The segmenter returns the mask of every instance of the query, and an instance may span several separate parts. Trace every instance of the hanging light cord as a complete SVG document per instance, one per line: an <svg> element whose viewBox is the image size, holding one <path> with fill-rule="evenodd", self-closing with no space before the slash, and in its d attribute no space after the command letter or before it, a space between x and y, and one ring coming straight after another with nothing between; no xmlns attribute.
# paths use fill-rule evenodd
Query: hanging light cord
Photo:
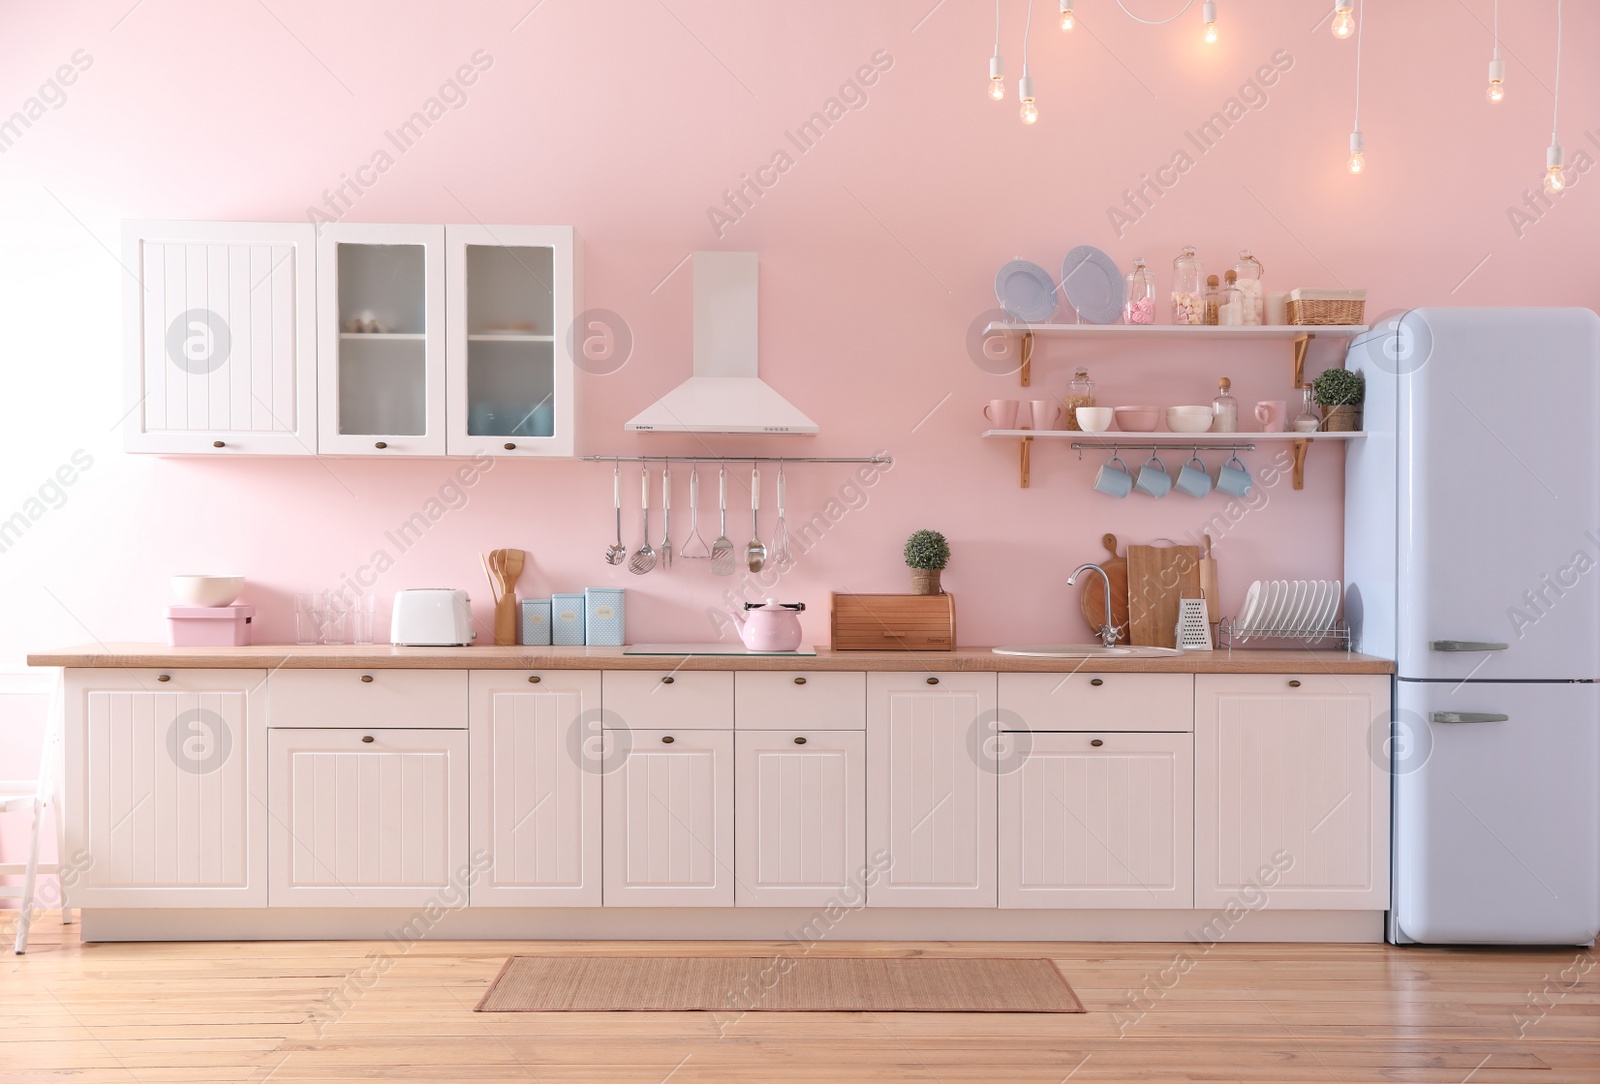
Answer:
<svg viewBox="0 0 1600 1084"><path fill-rule="evenodd" d="M1193 0L1186 0L1183 7L1173 16L1164 20L1153 20L1142 18L1134 14L1127 6L1124 0L1117 0L1118 5L1124 13L1137 22L1147 25L1157 26L1171 23L1182 17L1192 6Z"/></svg>
<svg viewBox="0 0 1600 1084"><path fill-rule="evenodd" d="M995 39L994 55L998 56L1000 52L1001 28L1001 0L996 0Z"/></svg>
<svg viewBox="0 0 1600 1084"><path fill-rule="evenodd" d="M1025 33L1022 54L1023 73L1026 74L1028 69L1027 55L1028 45L1028 40L1031 33L1031 19L1033 8L1033 0L1029 0L1025 28Z"/></svg>
<svg viewBox="0 0 1600 1084"><path fill-rule="evenodd" d="M1354 127L1356 131L1360 130L1359 120L1360 100L1361 49L1365 20L1364 11L1358 19L1357 28L1356 69L1355 88L1355 120Z"/></svg>
<svg viewBox="0 0 1600 1084"><path fill-rule="evenodd" d="M1495 0L1493 10L1493 27L1494 47L1493 60L1500 60L1500 43L1498 33L1498 4L1499 0Z"/></svg>
<svg viewBox="0 0 1600 1084"><path fill-rule="evenodd" d="M1555 82L1552 141L1552 145L1559 143L1558 135L1559 131L1559 95L1563 30L1562 15L1562 0L1557 0L1557 50L1555 72Z"/></svg>

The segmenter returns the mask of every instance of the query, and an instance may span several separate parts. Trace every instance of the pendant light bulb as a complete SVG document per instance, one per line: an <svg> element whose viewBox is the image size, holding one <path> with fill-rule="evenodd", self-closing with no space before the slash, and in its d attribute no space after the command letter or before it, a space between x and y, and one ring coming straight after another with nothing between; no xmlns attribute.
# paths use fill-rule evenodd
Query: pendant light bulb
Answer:
<svg viewBox="0 0 1600 1084"><path fill-rule="evenodd" d="M990 79L988 91L989 97L995 101L1002 101L1005 96L1004 63L1003 58L997 54L990 60Z"/></svg>
<svg viewBox="0 0 1600 1084"><path fill-rule="evenodd" d="M1075 25L1075 20L1073 10L1071 4L1071 0L1061 0L1060 9L1060 28L1064 31L1071 31Z"/></svg>
<svg viewBox="0 0 1600 1084"><path fill-rule="evenodd" d="M1331 28L1335 37L1342 40L1351 37L1355 29L1355 20L1353 12L1354 0L1336 0Z"/></svg>
<svg viewBox="0 0 1600 1084"><path fill-rule="evenodd" d="M1208 0L1203 4L1204 34L1204 41L1208 44L1215 44L1219 38L1216 25L1217 17L1217 6L1215 0Z"/></svg>
<svg viewBox="0 0 1600 1084"><path fill-rule="evenodd" d="M1038 111L1035 101L1035 91L1034 80L1025 70L1019 81L1018 93L1021 100L1020 117L1023 123L1029 125L1036 123L1038 116Z"/></svg>
<svg viewBox="0 0 1600 1084"><path fill-rule="evenodd" d="M1547 169L1544 181L1544 190L1551 195L1557 195L1565 189L1564 169L1564 152L1562 147L1558 144L1553 143L1547 150Z"/></svg>
<svg viewBox="0 0 1600 1084"><path fill-rule="evenodd" d="M1489 62L1489 79L1486 94L1487 101L1492 104L1501 102L1504 97L1504 61L1495 58Z"/></svg>
<svg viewBox="0 0 1600 1084"><path fill-rule="evenodd" d="M1364 135L1357 129L1351 133L1349 146L1350 152L1348 163L1348 168L1351 174L1360 174L1364 169Z"/></svg>

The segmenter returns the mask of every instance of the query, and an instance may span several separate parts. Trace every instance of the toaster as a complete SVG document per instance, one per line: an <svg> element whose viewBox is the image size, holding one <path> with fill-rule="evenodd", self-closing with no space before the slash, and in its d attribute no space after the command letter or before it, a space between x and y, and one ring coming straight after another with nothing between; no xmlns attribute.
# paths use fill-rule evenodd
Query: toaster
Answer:
<svg viewBox="0 0 1600 1084"><path fill-rule="evenodd" d="M390 639L393 644L409 646L468 646L475 637L468 594L465 590L437 588L399 590L394 596Z"/></svg>

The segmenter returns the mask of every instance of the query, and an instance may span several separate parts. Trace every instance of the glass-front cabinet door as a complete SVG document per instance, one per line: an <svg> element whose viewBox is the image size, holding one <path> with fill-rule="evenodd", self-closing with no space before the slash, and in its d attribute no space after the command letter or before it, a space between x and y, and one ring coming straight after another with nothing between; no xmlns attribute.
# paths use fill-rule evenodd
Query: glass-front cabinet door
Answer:
<svg viewBox="0 0 1600 1084"><path fill-rule="evenodd" d="M574 455L575 384L570 342L573 317L578 307L575 291L576 241L572 227L446 226L448 301L448 453L452 455L565 456Z"/></svg>
<svg viewBox="0 0 1600 1084"><path fill-rule="evenodd" d="M444 227L436 225L342 224L322 226L318 246L318 451L322 454L401 455L445 455L445 331L446 327Z"/></svg>

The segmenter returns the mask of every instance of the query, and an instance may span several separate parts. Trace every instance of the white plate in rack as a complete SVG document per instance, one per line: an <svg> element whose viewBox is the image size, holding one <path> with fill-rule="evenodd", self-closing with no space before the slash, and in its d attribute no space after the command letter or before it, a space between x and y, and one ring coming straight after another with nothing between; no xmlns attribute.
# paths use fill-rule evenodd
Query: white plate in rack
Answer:
<svg viewBox="0 0 1600 1084"><path fill-rule="evenodd" d="M1250 628L1256 611L1259 607L1261 597L1263 589L1263 581L1258 580L1252 582L1241 606L1236 621L1236 631ZM1244 642L1246 638L1242 637L1240 642Z"/></svg>
<svg viewBox="0 0 1600 1084"><path fill-rule="evenodd" d="M1303 581L1294 581L1291 605L1283 627L1289 630L1299 630L1303 628L1305 619L1315 592L1315 582Z"/></svg>

